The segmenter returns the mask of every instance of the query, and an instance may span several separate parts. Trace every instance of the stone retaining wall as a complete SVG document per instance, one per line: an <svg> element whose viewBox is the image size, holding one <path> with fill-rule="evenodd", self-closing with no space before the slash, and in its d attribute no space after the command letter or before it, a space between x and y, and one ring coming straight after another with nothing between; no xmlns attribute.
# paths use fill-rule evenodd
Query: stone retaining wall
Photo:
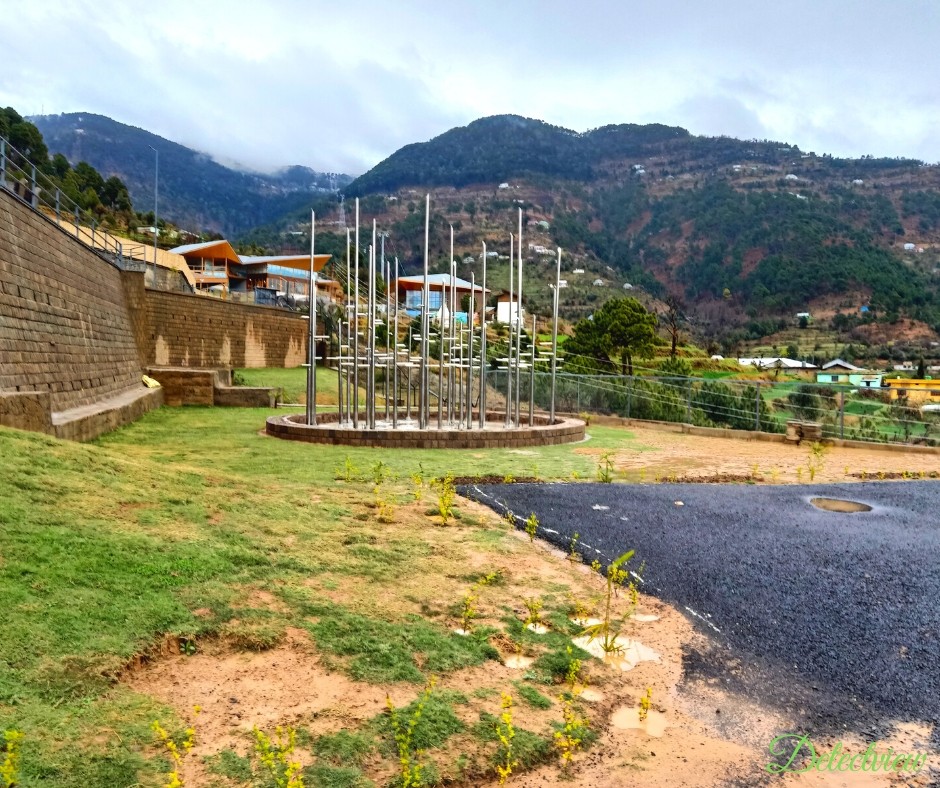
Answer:
<svg viewBox="0 0 940 788"><path fill-rule="evenodd" d="M0 391L49 393L52 411L62 411L104 400L124 390L141 387L141 367L121 272L40 214L31 209L0 188Z"/></svg>

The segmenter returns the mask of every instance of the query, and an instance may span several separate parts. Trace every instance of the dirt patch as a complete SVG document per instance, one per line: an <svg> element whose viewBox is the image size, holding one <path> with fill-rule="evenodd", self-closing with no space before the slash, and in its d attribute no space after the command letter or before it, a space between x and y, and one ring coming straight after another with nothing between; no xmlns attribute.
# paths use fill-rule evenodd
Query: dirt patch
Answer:
<svg viewBox="0 0 940 788"><path fill-rule="evenodd" d="M208 777L202 759L229 748L245 755L250 748L250 734L254 725L270 733L278 725L304 725L315 734L347 727L354 727L384 710L387 691L396 704L408 703L416 693L413 687L379 687L354 682L341 674L324 669L305 632L297 629L289 629L284 645L266 652L254 653L234 652L221 643L192 656L172 655L132 672L124 680L131 689L151 696L173 708L181 719L194 723L198 737L191 755L184 763L183 778L188 785L203 785ZM310 754L297 751L304 764L311 762ZM197 704L202 709L197 716L192 710Z"/></svg>
<svg viewBox="0 0 940 788"><path fill-rule="evenodd" d="M705 482L824 483L863 480L930 477L937 474L938 457L932 454L849 447L828 447L824 454L821 468L817 468L810 479L811 448L775 442L692 435L634 425L629 428L636 439L632 446L616 450L613 456L615 469L621 479L633 482ZM581 453L599 455L602 450L585 447L575 450Z"/></svg>

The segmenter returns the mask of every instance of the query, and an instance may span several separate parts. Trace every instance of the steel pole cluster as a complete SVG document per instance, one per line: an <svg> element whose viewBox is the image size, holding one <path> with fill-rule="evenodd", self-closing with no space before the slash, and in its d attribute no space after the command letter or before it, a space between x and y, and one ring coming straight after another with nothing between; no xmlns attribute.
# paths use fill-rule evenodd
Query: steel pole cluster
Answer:
<svg viewBox="0 0 940 788"><path fill-rule="evenodd" d="M336 353L325 357L336 366L338 425L355 429L494 429L498 422L487 421L487 372L491 365L505 372L505 417L499 420L505 430L532 424L535 407L535 368L538 361L550 361L551 377L550 421L554 424L561 248L558 252L553 296L551 349L537 355L537 335L538 320L533 314L530 346L523 352L523 321L521 311L524 257L522 242L523 214L519 208L517 235L510 234L510 307L508 339L489 346L486 314L487 244L482 244L482 287L477 287L475 274L471 274L467 321L456 321L459 305L451 226L449 278L442 284L439 310L431 313L429 277L430 195L426 199L424 262L420 310L417 321L411 321L392 291L391 266L386 266L384 244L387 233L380 233L373 220L371 243L363 250L359 244L359 199L355 205L355 230L347 230L345 297L329 333L318 336L317 279L313 264L315 245L315 215L311 216L310 319L308 341L307 424L317 425L316 383L317 343L337 337ZM526 371L529 383L528 415L522 418L521 386ZM379 289L380 276L385 286L384 295ZM360 272L360 263L364 262L367 270Z"/></svg>

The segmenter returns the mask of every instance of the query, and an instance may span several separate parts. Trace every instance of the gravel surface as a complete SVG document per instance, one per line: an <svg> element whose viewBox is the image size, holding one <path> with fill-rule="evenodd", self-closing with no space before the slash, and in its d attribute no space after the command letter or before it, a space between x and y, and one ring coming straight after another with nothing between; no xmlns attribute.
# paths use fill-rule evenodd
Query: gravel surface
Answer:
<svg viewBox="0 0 940 788"><path fill-rule="evenodd" d="M632 547L646 564L644 591L683 608L711 638L712 650L684 654L686 677L718 678L727 689L773 705L818 731L850 728L873 738L887 734L891 720L934 722L933 745L940 744L940 482L915 481L791 486L680 484L634 485L606 484L528 484L463 486L460 492L503 513L508 506L522 520L534 510L543 529L541 536L566 550L574 531L580 533L581 551L587 562L598 556L603 564ZM871 505L871 512L845 513L818 510L809 501L816 496L845 499Z"/></svg>

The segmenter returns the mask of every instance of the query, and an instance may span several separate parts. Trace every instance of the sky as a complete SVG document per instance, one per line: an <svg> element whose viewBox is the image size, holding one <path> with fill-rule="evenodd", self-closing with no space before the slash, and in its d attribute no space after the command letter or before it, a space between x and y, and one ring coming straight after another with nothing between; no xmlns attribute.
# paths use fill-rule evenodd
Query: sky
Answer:
<svg viewBox="0 0 940 788"><path fill-rule="evenodd" d="M93 111L210 154L221 162L265 170L298 163L323 171L361 174L404 145L422 141L486 115L514 113L580 131L615 123L659 123L682 126L694 134L779 140L819 154L915 157L932 163L940 161L940 5L936 0L790 0L786 2L671 0L475 0L358 0L354 3L316 0L165 0L145 4L129 0L0 0L0 103L26 115Z"/></svg>

